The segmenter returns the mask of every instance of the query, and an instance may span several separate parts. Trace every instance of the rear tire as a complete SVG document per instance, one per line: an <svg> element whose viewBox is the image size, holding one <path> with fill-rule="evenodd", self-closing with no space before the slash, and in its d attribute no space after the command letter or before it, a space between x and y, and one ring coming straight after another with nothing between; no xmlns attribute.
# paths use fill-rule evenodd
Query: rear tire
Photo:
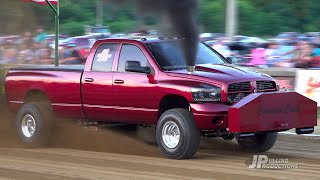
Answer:
<svg viewBox="0 0 320 180"><path fill-rule="evenodd" d="M255 137L248 139L241 139L237 138L237 140L241 148L246 151L251 152L265 152L271 149L274 145L277 139L277 132L273 132L271 133L255 134Z"/></svg>
<svg viewBox="0 0 320 180"><path fill-rule="evenodd" d="M200 143L200 132L198 129L194 120L193 114L185 109L171 109L163 113L160 118L157 125L156 134L157 143L162 154L169 158L176 159L187 159L192 158L197 151Z"/></svg>
<svg viewBox="0 0 320 180"><path fill-rule="evenodd" d="M16 127L18 136L22 142L30 146L35 147L47 146L49 143L49 139L51 135L53 123L52 120L52 111L50 105L46 103L31 102L23 105L20 109L17 114L16 121Z"/></svg>

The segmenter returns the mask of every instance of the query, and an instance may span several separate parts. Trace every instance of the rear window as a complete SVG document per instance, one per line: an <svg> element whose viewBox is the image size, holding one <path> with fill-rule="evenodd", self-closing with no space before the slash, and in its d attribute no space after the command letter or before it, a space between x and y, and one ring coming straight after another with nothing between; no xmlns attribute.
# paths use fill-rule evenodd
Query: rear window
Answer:
<svg viewBox="0 0 320 180"><path fill-rule="evenodd" d="M94 71L98 71L107 72L112 71L112 67L114 59L114 58L118 45L117 43L104 43L106 44L101 44L97 50L94 57L92 68L91 70Z"/></svg>

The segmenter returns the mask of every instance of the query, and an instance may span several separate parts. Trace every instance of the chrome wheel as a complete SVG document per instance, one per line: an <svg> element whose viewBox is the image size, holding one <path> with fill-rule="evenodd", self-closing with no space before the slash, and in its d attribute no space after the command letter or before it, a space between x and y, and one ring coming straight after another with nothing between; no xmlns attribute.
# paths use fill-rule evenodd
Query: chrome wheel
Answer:
<svg viewBox="0 0 320 180"><path fill-rule="evenodd" d="M162 139L165 146L171 149L176 148L178 146L180 139L180 131L178 126L175 122L171 121L167 121L163 127L162 132Z"/></svg>
<svg viewBox="0 0 320 180"><path fill-rule="evenodd" d="M29 114L26 114L23 118L21 125L22 132L24 136L28 138L32 137L35 131L36 125L36 124L35 120L33 116Z"/></svg>

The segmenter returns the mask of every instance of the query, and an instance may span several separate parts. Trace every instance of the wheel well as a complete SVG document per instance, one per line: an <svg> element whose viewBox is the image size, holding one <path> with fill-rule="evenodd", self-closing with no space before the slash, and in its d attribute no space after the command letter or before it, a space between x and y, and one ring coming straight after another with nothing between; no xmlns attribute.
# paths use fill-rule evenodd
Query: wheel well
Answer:
<svg viewBox="0 0 320 180"><path fill-rule="evenodd" d="M49 99L47 95L43 92L39 90L32 90L30 91L29 91L26 95L24 99L24 103L33 102L49 102Z"/></svg>
<svg viewBox="0 0 320 180"><path fill-rule="evenodd" d="M164 112L170 109L178 108L189 109L189 102L184 97L177 95L170 95L163 97L160 103L158 116L160 117Z"/></svg>

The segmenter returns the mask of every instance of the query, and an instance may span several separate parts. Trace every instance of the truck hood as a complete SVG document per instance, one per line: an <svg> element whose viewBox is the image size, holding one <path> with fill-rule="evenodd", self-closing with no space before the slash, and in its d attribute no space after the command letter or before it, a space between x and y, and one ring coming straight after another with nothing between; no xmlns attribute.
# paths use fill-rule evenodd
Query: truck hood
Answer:
<svg viewBox="0 0 320 180"><path fill-rule="evenodd" d="M182 70L168 71L166 75L184 78L198 79L207 78L212 81L230 84L231 83L247 81L258 80L272 80L274 79L270 76L266 74L257 72L253 70L246 68L241 67L230 64L208 64L204 65L199 65L195 67L195 71L189 74L187 70Z"/></svg>

